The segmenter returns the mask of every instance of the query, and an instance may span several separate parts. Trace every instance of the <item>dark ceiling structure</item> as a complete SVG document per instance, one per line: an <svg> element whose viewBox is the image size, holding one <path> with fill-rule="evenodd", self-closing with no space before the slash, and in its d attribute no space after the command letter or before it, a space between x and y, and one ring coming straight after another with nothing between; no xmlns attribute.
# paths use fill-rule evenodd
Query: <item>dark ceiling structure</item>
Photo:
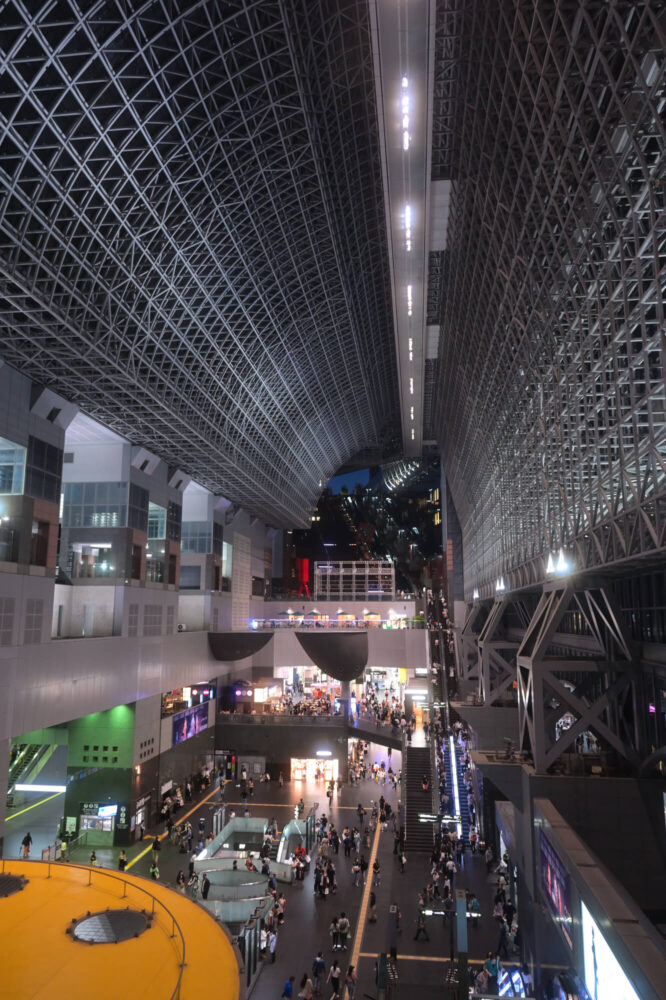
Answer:
<svg viewBox="0 0 666 1000"><path fill-rule="evenodd" d="M305 0L225 0L75 3L71 0L34 6L9 1L0 11L0 334L2 359L66 396L95 418L188 472L202 484L274 524L305 524L326 480L351 456L369 446L392 458L401 444L386 235L367 4L344 0L318 5Z"/></svg>
<svg viewBox="0 0 666 1000"><path fill-rule="evenodd" d="M400 406L371 15L369 0L156 0L28 5L14 0L0 9L0 355L38 382L48 384L96 418L272 524L305 525L324 483L337 469L368 454L377 462L401 458ZM424 437L437 443L463 534L466 596L538 584L561 549L579 570L663 560L666 541L666 396L663 361L666 242L666 15L662 4L616 0L572 2L437 0L432 89L431 182L450 193L445 248L428 253L427 323L430 348L425 365Z"/></svg>

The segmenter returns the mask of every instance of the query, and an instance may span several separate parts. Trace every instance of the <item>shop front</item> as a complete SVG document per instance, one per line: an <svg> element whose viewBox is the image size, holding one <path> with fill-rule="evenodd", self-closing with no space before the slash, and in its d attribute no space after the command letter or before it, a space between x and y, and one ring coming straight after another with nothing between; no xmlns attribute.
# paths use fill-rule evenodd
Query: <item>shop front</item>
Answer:
<svg viewBox="0 0 666 1000"><path fill-rule="evenodd" d="M95 802L81 803L78 827L79 836L86 834L86 846L92 848L100 848L126 845L129 841L128 807L124 804L102 804Z"/></svg>
<svg viewBox="0 0 666 1000"><path fill-rule="evenodd" d="M313 758L291 758L291 781L321 781L328 782L338 780L338 760L326 757L317 757Z"/></svg>

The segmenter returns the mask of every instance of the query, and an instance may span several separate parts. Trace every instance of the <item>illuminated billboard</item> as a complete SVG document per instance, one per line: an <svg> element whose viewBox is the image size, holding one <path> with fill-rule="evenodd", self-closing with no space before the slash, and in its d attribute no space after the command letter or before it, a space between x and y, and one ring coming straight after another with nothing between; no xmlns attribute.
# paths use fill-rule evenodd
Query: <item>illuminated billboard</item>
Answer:
<svg viewBox="0 0 666 1000"><path fill-rule="evenodd" d="M620 964L584 903L581 903L581 918L583 937L584 969L585 986L592 1000L639 1000L638 994L631 984Z"/></svg>
<svg viewBox="0 0 666 1000"><path fill-rule="evenodd" d="M174 716L173 721L173 733L172 746L180 743L196 735L206 729L208 724L208 704L204 704L190 709Z"/></svg>
<svg viewBox="0 0 666 1000"><path fill-rule="evenodd" d="M554 919L559 926L569 947L573 949L571 909L569 885L569 875L542 830L540 832L541 885Z"/></svg>

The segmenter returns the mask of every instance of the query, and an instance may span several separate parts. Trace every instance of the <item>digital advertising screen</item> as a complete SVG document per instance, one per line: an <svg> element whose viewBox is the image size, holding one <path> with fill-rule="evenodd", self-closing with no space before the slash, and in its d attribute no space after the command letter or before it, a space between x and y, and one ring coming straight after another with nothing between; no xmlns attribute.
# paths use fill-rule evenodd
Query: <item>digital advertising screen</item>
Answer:
<svg viewBox="0 0 666 1000"><path fill-rule="evenodd" d="M540 831L540 843L541 877L542 888L550 907L552 915L559 926L569 947L573 949L571 908L569 886L569 876L552 846L542 831Z"/></svg>
<svg viewBox="0 0 666 1000"><path fill-rule="evenodd" d="M207 703L178 714L173 718L173 735L172 746L180 743L196 735L206 729L208 724L208 705Z"/></svg>
<svg viewBox="0 0 666 1000"><path fill-rule="evenodd" d="M633 987L585 904L581 902L581 918L583 938L584 968L585 986L592 1000L639 1000L638 994Z"/></svg>

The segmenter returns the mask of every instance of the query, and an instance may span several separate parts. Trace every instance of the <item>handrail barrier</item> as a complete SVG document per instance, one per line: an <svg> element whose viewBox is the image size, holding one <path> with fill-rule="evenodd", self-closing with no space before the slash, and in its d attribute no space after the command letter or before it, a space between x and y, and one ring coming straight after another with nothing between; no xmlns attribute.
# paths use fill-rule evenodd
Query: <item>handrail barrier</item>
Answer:
<svg viewBox="0 0 666 1000"><path fill-rule="evenodd" d="M151 915L155 916L155 903L163 910L172 923L172 929L171 938L176 938L176 933L180 936L181 952L181 959L177 983L168 1000L179 1000L184 968L186 967L186 947L184 935L174 915L162 901L148 890L128 879L100 867L73 864L67 863L68 868L88 872L88 886L92 885L93 875L108 878L123 885L123 892L122 899L127 898L127 886L149 897L152 901ZM51 861L33 860L18 860L19 864L26 864L46 865L48 870L47 879L51 878ZM17 864L16 860L3 858L0 871L5 874L6 864ZM57 871L62 872L63 868L62 864L57 864ZM12 874L8 869L6 874Z"/></svg>

